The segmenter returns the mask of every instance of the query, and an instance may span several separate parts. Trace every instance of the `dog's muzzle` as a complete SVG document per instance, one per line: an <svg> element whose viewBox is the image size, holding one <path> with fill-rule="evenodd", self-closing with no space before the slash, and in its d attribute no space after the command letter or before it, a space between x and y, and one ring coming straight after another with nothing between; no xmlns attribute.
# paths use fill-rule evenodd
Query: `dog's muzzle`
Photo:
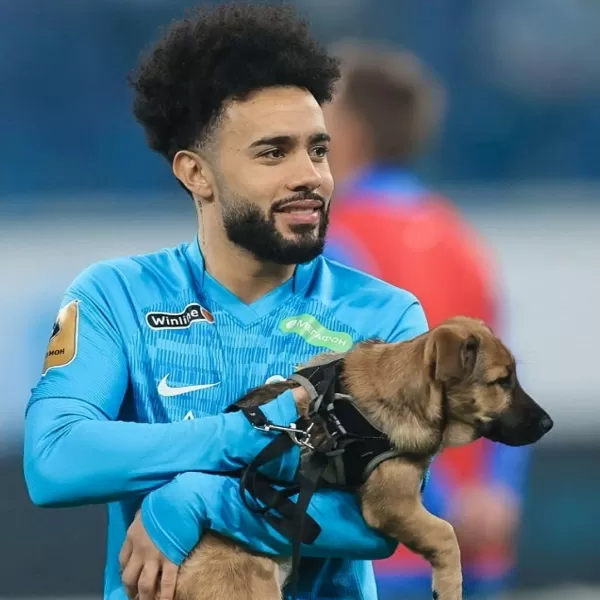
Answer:
<svg viewBox="0 0 600 600"><path fill-rule="evenodd" d="M532 444L538 441L551 430L554 424L552 419L548 414L544 413L540 415L527 415L515 409L509 409L498 418L480 427L480 434L487 439L510 446L522 446Z"/></svg>
<svg viewBox="0 0 600 600"><path fill-rule="evenodd" d="M511 446L522 446L532 444L538 441L552 429L554 424L549 414L524 391L521 385L517 382L508 408L504 411L494 420L482 427L481 435L489 440Z"/></svg>

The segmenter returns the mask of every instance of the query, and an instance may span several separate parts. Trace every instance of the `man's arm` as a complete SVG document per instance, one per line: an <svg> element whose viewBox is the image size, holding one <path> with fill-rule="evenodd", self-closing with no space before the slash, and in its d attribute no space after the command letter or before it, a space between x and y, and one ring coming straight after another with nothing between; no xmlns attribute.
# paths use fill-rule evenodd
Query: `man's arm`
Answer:
<svg viewBox="0 0 600 600"><path fill-rule="evenodd" d="M24 470L28 490L33 503L42 506L67 506L111 502L127 495L147 492L167 483L179 473L190 471L225 472L235 470L248 463L273 437L252 428L241 412L214 416L168 424L143 424L113 421L85 401L71 398L49 398L32 406L28 412L25 429ZM272 422L289 424L297 418L293 392L288 391L262 409ZM296 470L297 459L293 449L277 467L277 478L290 479Z"/></svg>
<svg viewBox="0 0 600 600"><path fill-rule="evenodd" d="M177 474L188 471L231 471L248 463L273 437L252 428L242 413L232 413L167 424L140 424L118 420L122 402L129 384L128 362L125 347L127 341L117 328L109 295L119 283L108 279L105 266L101 265L102 271L93 268L83 273L67 292L51 339L42 377L32 393L25 417L24 470L28 490L33 503L44 506L62 506L110 502L127 495L147 492L168 482ZM289 424L298 418L293 393L286 392L262 410L275 423ZM297 464L297 452L289 451L281 464L271 465L279 478L292 478Z"/></svg>
<svg viewBox="0 0 600 600"><path fill-rule="evenodd" d="M250 511L243 502L240 493L239 479L235 478L197 472L188 472L177 476L171 482L147 495L141 506L141 519L150 538L164 556L177 565L182 563L208 529L231 538L255 551L271 555L292 556L292 542L270 526L262 514ZM368 526L363 518L358 500L352 492L331 489L317 491L312 498L307 512L323 529L313 544L303 546L302 555L308 557L321 557L334 556L357 560L363 559L372 560L389 557L397 546L397 542Z"/></svg>

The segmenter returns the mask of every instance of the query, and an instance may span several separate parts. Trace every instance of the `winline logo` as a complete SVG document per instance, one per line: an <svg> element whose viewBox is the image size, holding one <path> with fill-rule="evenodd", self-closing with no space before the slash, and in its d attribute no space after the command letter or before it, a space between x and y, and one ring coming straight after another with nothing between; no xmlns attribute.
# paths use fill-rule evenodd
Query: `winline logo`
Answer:
<svg viewBox="0 0 600 600"><path fill-rule="evenodd" d="M210 323L214 323L214 317L208 310L196 303L185 306L184 310L178 313L156 312L151 312L146 315L146 320L149 326L153 329L182 329L190 327L192 323L204 321Z"/></svg>

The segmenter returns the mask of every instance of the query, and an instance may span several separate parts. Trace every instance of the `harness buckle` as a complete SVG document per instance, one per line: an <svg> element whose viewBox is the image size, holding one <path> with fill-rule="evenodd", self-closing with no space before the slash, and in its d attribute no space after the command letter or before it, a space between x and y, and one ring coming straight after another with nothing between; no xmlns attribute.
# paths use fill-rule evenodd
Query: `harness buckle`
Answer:
<svg viewBox="0 0 600 600"><path fill-rule="evenodd" d="M296 426L296 423L292 423L288 426L277 425L267 422L267 423L259 425L252 423L252 426L259 431L268 432L274 431L276 432L287 433L295 444L313 451L315 447L310 443L311 437L311 431L314 425L314 421L310 423L306 430L300 429Z"/></svg>

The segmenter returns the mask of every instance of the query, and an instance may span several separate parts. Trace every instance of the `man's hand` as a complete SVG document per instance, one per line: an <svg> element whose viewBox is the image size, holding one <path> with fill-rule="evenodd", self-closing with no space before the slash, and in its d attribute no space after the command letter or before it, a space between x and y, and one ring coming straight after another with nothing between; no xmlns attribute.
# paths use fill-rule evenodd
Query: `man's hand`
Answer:
<svg viewBox="0 0 600 600"><path fill-rule="evenodd" d="M127 535L119 556L122 578L128 597L133 600L136 596L140 600L173 600L179 567L165 558L152 542L143 526L139 511L128 530Z"/></svg>

